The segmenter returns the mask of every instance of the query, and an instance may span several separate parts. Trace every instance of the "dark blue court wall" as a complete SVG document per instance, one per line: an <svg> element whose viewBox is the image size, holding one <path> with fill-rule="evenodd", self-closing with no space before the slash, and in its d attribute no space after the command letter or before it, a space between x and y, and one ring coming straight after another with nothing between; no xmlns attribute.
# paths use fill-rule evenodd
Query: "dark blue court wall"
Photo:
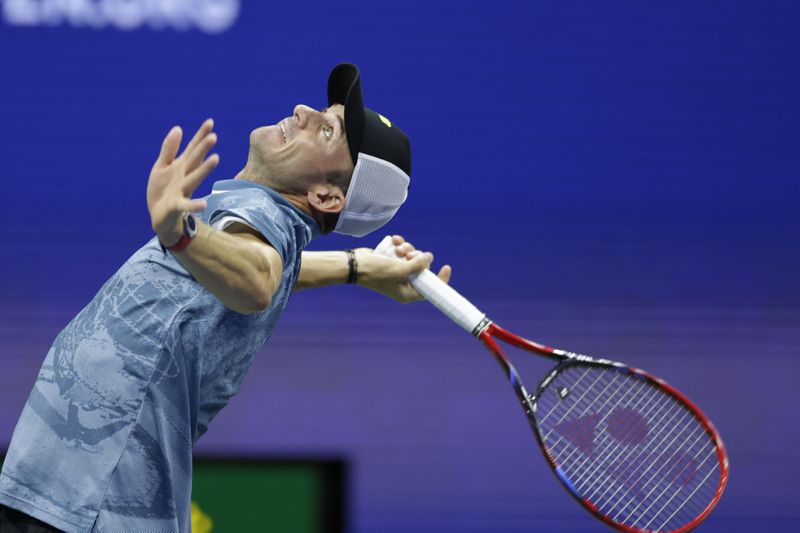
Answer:
<svg viewBox="0 0 800 533"><path fill-rule="evenodd" d="M410 199L383 233L360 240L335 235L316 240L312 250L375 245L385 233L399 233L454 268L452 284L500 323L545 343L616 359L650 370L686 392L714 420L730 451L731 477L727 493L703 531L794 531L799 516L792 491L800 470L793 446L800 437L793 398L800 340L798 136L800 132L799 6L789 1L677 2L666 3L549 1L259 2L250 0L82 1L4 0L0 2L0 151L4 232L0 238L0 446L5 447L52 339L129 255L152 236L145 201L146 180L163 136L174 123L192 131L206 116L215 118L221 164L197 193L207 194L214 180L232 178L245 164L250 130L288 116L297 103L324 107L327 71L340 60L360 64L366 102L408 132L414 153ZM354 286L296 293L273 337L256 359L239 396L221 413L197 447L205 454L346 456L350 465L349 522L353 532L500 532L593 530L599 526L567 496L552 477L502 375L482 348L425 303L400 305ZM531 388L549 365L523 354L515 359Z"/></svg>

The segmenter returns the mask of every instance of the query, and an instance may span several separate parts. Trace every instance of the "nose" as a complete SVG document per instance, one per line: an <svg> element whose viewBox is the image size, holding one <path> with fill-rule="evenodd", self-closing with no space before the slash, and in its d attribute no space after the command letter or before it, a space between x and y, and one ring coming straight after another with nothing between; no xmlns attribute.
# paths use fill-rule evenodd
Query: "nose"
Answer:
<svg viewBox="0 0 800 533"><path fill-rule="evenodd" d="M320 112L308 106L301 104L297 104L294 109L294 118L297 122L298 127L302 129L306 127L311 123L318 119Z"/></svg>

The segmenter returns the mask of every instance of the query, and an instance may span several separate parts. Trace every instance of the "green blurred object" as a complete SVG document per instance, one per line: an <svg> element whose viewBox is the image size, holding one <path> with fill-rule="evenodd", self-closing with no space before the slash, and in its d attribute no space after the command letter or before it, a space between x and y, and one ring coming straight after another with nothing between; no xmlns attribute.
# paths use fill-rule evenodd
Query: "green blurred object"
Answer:
<svg viewBox="0 0 800 533"><path fill-rule="evenodd" d="M211 533L213 530L213 522L209 516L203 512L203 511L193 500L191 503L191 529L192 533Z"/></svg>
<svg viewBox="0 0 800 533"><path fill-rule="evenodd" d="M346 462L340 458L216 457L195 457L193 464L192 511L193 532L201 533L346 533ZM5 457L0 449L0 468Z"/></svg>
<svg viewBox="0 0 800 533"><path fill-rule="evenodd" d="M300 460L221 458L196 458L194 462L192 499L213 524L212 533L231 533L248 531L270 533L341 533L345 531L344 516L344 462L340 460L316 459Z"/></svg>

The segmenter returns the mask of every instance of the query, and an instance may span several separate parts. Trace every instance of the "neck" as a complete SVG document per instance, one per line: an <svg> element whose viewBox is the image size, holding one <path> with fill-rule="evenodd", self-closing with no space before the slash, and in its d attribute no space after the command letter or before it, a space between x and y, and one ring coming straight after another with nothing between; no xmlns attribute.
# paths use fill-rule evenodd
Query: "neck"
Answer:
<svg viewBox="0 0 800 533"><path fill-rule="evenodd" d="M324 223L323 218L319 213L312 210L309 204L307 197L298 193L283 191L280 187L273 184L266 180L260 179L251 179L252 173L248 172L248 166L239 171L233 179L238 180L240 179L254 182L269 187L279 194L295 207L310 216L323 228Z"/></svg>
<svg viewBox="0 0 800 533"><path fill-rule="evenodd" d="M276 190L276 191L295 207L307 214L313 218L316 218L312 210L309 205L308 201L305 197L295 193L287 192Z"/></svg>

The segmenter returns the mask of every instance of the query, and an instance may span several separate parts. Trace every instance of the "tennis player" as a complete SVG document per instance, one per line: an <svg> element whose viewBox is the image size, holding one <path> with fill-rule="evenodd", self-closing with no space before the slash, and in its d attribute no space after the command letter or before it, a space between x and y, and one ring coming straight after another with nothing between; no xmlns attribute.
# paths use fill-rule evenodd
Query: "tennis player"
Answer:
<svg viewBox="0 0 800 533"><path fill-rule="evenodd" d="M147 185L147 201L155 237L137 252L105 283L93 300L61 331L48 353L15 430L0 478L0 533L52 531L173 532L190 530L191 449L214 417L237 392L256 352L265 345L293 290L354 282L404 302L421 298L407 282L408 275L429 267L433 256L416 251L398 235L393 239L400 260L382 257L365 248L342 252L302 252L312 237L333 232L363 237L387 223L406 199L410 170L410 144L404 133L388 119L364 106L359 71L354 64L339 64L328 79L328 108L319 111L298 104L292 116L252 132L247 164L234 180L217 181L210 196L192 200L192 193L219 162L216 154L206 157L216 141L211 120L203 124L179 156L182 132L177 126L167 134ZM449 281L449 266L438 272L441 279Z"/></svg>

